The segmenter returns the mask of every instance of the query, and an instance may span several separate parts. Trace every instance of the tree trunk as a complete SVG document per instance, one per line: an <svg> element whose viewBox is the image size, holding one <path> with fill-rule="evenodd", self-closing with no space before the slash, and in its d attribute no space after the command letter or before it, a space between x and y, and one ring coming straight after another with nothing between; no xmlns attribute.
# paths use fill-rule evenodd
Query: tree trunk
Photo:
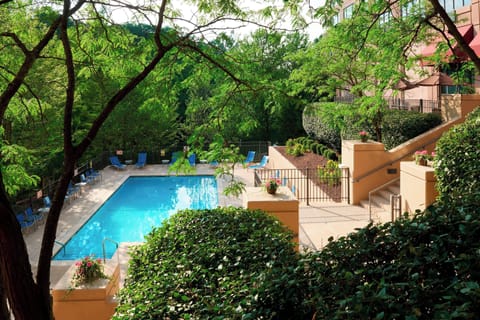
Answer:
<svg viewBox="0 0 480 320"><path fill-rule="evenodd" d="M0 279L0 319L10 319L10 313L8 309L7 303L7 299L5 291L1 282L1 277Z"/></svg>
<svg viewBox="0 0 480 320"><path fill-rule="evenodd" d="M49 310L44 305L42 301L39 288L33 279L27 249L20 226L10 205L5 190L3 183L0 183L0 246L2 249L0 256L0 278L4 288L9 304L12 313L16 320L31 319L49 319ZM0 171L0 181L4 180Z"/></svg>

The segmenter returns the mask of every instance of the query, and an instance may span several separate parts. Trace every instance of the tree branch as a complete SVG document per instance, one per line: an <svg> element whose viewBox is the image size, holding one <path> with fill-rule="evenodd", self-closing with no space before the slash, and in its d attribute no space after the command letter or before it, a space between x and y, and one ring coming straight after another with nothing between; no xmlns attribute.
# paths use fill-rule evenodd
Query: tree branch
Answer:
<svg viewBox="0 0 480 320"><path fill-rule="evenodd" d="M22 51L24 54L26 56L30 54L30 52L23 42L21 41L15 33L9 32L2 32L1 34L0 32L0 36L13 38L12 39Z"/></svg>

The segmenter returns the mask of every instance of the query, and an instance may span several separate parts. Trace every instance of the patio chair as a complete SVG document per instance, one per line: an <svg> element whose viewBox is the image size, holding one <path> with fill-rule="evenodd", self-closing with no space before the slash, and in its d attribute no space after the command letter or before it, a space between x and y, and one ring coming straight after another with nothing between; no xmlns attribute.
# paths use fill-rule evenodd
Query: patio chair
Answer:
<svg viewBox="0 0 480 320"><path fill-rule="evenodd" d="M28 221L29 221L36 225L44 220L42 215L38 215L34 213L31 207L27 207L25 210L25 220Z"/></svg>
<svg viewBox="0 0 480 320"><path fill-rule="evenodd" d="M188 157L189 164L193 167L196 165L196 155L197 154L193 153Z"/></svg>
<svg viewBox="0 0 480 320"><path fill-rule="evenodd" d="M101 181L102 177L102 174L94 169L95 168L89 168L86 172L87 178L88 180L88 177L96 183L99 178Z"/></svg>
<svg viewBox="0 0 480 320"><path fill-rule="evenodd" d="M265 167L268 162L268 156L264 155L261 160L259 164L255 165L251 165L247 167L253 169L258 169L265 168Z"/></svg>
<svg viewBox="0 0 480 320"><path fill-rule="evenodd" d="M109 157L111 164L115 169L122 170L126 169L126 165L121 163L118 158L117 156L111 156Z"/></svg>
<svg viewBox="0 0 480 320"><path fill-rule="evenodd" d="M142 153L138 153L138 159L136 164L135 165L136 168L142 168L146 165L147 157L147 153L145 152L140 152Z"/></svg>
<svg viewBox="0 0 480 320"><path fill-rule="evenodd" d="M65 196L65 201L69 201L72 199L76 199L81 191L79 186L74 186L70 180L68 187L67 192Z"/></svg>
<svg viewBox="0 0 480 320"><path fill-rule="evenodd" d="M49 212L51 205L51 201L48 195L43 198L43 202L44 206L43 207L38 209L38 210L41 214L45 214Z"/></svg>
<svg viewBox="0 0 480 320"><path fill-rule="evenodd" d="M245 165L247 165L253 162L254 160L255 155L255 151L248 151L247 156L244 162Z"/></svg>
<svg viewBox="0 0 480 320"><path fill-rule="evenodd" d="M176 152L172 152L172 156L171 158L170 165L173 165L179 158L183 157L183 152L181 151L174 151Z"/></svg>
<svg viewBox="0 0 480 320"><path fill-rule="evenodd" d="M88 184L89 184L89 182L86 177L85 174L81 174L80 177L80 182L74 184L76 185L73 186L80 188L80 190Z"/></svg>
<svg viewBox="0 0 480 320"><path fill-rule="evenodd" d="M23 213L20 213L16 214L17 221L18 221L21 227L21 231L24 232L26 232L32 230L34 227L34 223L35 222L26 220L25 214Z"/></svg>

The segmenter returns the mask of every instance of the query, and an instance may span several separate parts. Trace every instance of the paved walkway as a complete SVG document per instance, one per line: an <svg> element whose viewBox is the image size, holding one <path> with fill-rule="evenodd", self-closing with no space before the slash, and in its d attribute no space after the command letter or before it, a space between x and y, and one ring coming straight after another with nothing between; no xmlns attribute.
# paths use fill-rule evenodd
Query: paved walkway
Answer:
<svg viewBox="0 0 480 320"><path fill-rule="evenodd" d="M299 238L301 249L307 249L318 250L328 243L328 238L332 237L336 239L351 232L356 228L365 226L368 222L368 212L364 209L356 206L334 203L319 203L308 206L300 205L299 219L300 227ZM64 244L111 195L130 175L168 175L168 165L148 165L142 169L137 169L132 166L128 166L127 170L120 171L107 166L102 172L103 179L95 184L85 187L79 197L66 204L61 215L57 231L57 241ZM37 230L25 236L31 264L34 270L37 265L43 231L43 226L39 226ZM51 284L54 285L71 265L72 261L52 261L51 278ZM221 194L226 182L220 178L218 182L219 192L219 206L226 206L231 205L238 206L243 206L243 198L227 197ZM253 170L244 169L240 166L235 169L235 176L249 186L253 186ZM199 164L197 168L197 174L213 174L213 170L209 165ZM56 243L54 253L62 247Z"/></svg>

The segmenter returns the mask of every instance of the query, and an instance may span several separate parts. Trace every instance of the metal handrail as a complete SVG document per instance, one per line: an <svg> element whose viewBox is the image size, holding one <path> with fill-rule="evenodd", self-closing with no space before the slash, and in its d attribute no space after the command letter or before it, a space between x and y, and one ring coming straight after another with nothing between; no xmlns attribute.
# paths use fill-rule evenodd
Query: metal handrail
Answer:
<svg viewBox="0 0 480 320"><path fill-rule="evenodd" d="M382 189L400 180L400 177L398 177L374 189L369 192L369 221L372 222L371 199L373 194Z"/></svg>
<svg viewBox="0 0 480 320"><path fill-rule="evenodd" d="M102 244L103 258L104 264L106 261L106 257L105 242L108 241L112 243L116 246L116 248L117 250L119 246L119 242L116 241L108 237L103 239ZM117 254L117 259L119 263L119 258Z"/></svg>
<svg viewBox="0 0 480 320"><path fill-rule="evenodd" d="M66 244L56 240L54 240L54 244L55 243L61 246L60 250L64 249L63 250L63 254L65 257L66 253Z"/></svg>

